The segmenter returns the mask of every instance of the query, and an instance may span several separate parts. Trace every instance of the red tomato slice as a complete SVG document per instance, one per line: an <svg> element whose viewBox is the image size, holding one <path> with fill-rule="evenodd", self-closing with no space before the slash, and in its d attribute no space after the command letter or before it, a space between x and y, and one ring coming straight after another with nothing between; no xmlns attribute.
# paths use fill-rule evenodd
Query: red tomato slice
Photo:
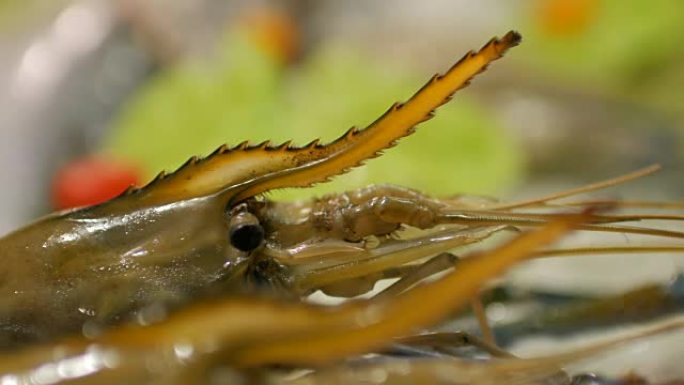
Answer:
<svg viewBox="0 0 684 385"><path fill-rule="evenodd" d="M51 189L53 206L57 209L64 209L99 204L117 196L127 189L130 185L139 185L141 178L141 173L138 168L128 163L103 157L88 157L73 161L60 169L56 174L53 180Z"/></svg>

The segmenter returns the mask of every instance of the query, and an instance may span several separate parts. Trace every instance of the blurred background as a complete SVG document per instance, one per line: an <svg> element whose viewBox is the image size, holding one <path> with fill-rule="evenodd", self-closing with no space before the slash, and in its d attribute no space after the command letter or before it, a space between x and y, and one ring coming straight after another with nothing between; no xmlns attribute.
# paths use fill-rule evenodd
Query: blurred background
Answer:
<svg viewBox="0 0 684 385"><path fill-rule="evenodd" d="M483 194L505 199L534 196L621 174L657 162L665 169L653 177L599 193L597 197L680 201L684 193L684 2L671 0L529 0L512 3L501 0L471 1L435 0L425 3L398 1L389 6L379 1L280 1L0 0L0 156L5 166L0 174L0 235L52 210L95 203L116 195L132 184L144 184L161 170L174 170L192 155L206 155L223 143L236 144L243 140L306 143L315 138L331 141L352 125L365 126L381 115L392 102L406 99L434 73L443 71L470 49L478 48L492 37L517 28L525 41L438 112L438 116L381 158L315 189L276 191L273 198L294 199L376 183L397 183L440 195L460 193Z"/></svg>
<svg viewBox="0 0 684 385"><path fill-rule="evenodd" d="M475 193L503 197L534 192L536 186L573 185L622 173L653 163L661 163L666 170L642 185L658 186L648 193L650 199L681 197L684 139L684 4L677 0L648 1L598 0L457 1L395 2L390 7L379 1L270 1L0 0L0 155L5 166L0 175L0 234L54 209L90 203L118 193L131 183L143 184L161 170L173 170L192 155L204 155L224 143L296 140L301 145L317 137L328 141L353 125L366 126L395 101L406 99L434 73L445 70L469 49L478 48L492 37L517 28L525 42L496 64L412 137L367 166L313 191L285 191L277 197L294 198L378 182L400 183L438 194Z"/></svg>
<svg viewBox="0 0 684 385"><path fill-rule="evenodd" d="M161 170L174 170L192 155L207 155L222 143L294 140L299 145L319 137L327 142L353 125L366 126L395 101L405 100L434 73L443 71L468 51L513 28L521 32L525 41L438 112L438 116L381 158L317 189L276 192L277 199L300 198L372 183L395 182L435 194L478 193L503 198L528 197L617 175L657 162L665 169L656 176L610 190L598 196L680 201L684 195L684 2L678 0L225 1L225 0L0 0L0 234L58 208L86 205L114 196L131 184L143 184ZM624 259L602 259L603 268L569 267L566 261L516 272L521 282L541 286L567 282L575 287L577 275L585 278L584 290L617 291L634 286L635 282L670 282L681 271L682 261L672 257L648 263L623 263ZM619 260L623 269L619 274L608 274Z"/></svg>

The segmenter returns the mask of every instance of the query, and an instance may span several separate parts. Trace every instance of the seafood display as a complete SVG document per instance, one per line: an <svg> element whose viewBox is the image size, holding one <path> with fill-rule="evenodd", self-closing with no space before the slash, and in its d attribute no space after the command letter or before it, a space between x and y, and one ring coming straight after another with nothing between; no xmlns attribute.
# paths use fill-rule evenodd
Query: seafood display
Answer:
<svg viewBox="0 0 684 385"><path fill-rule="evenodd" d="M436 75L406 102L393 104L386 113L364 129L352 128L330 144L316 140L299 148L291 143L223 146L204 158L193 157L172 174L160 173L153 181L102 204L49 215L0 239L0 384L175 384L290 383L294 384L367 383L571 383L572 377L561 370L562 365L631 339L684 327L681 319L623 338L562 355L533 359L519 359L498 348L479 306L478 294L490 281L518 262L531 258L639 252L676 253L684 251L682 231L621 223L647 220L682 221L682 214L614 213L630 205L620 201L557 202L561 199L633 180L657 171L658 166L650 166L619 177L537 199L510 203L469 196L434 197L406 187L376 185L306 201L274 202L263 195L275 189L312 186L363 164L411 133L454 94L521 40L519 33L511 32L466 55L442 75ZM606 246L554 249L551 244L573 230L641 235L679 242L654 246ZM480 319L484 338L454 333L423 334L471 305ZM378 281L391 278L397 281L367 300L349 300L338 306L312 305L306 298L316 291L349 299L372 291ZM461 339L493 359L476 362L435 348ZM481 243L497 233L509 236L485 251L459 251L466 246ZM401 347L415 348L407 358L396 352ZM644 202L631 205L646 208L658 205ZM440 272L446 274L434 280L427 280Z"/></svg>

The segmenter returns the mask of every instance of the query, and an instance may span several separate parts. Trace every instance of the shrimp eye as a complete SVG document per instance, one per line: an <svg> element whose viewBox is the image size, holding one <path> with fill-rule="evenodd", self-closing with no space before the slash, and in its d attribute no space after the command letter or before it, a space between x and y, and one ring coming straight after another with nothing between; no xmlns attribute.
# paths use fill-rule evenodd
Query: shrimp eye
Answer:
<svg viewBox="0 0 684 385"><path fill-rule="evenodd" d="M253 250L260 246L264 238L264 230L259 224L241 224L230 229L229 234L230 243L237 249L243 251L248 252Z"/></svg>
<svg viewBox="0 0 684 385"><path fill-rule="evenodd" d="M237 249L244 252L249 252L259 247L265 238L265 233L258 218L247 210L246 204L242 204L227 210L227 214L229 218L228 232L229 240L232 246Z"/></svg>

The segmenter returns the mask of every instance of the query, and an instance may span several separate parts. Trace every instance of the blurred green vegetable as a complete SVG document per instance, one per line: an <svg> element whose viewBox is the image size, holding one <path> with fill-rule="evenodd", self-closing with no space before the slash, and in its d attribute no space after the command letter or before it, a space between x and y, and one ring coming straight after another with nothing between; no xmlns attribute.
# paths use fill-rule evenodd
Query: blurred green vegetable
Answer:
<svg viewBox="0 0 684 385"><path fill-rule="evenodd" d="M524 56L527 64L544 71L562 74L564 79L574 82L578 80L592 85L619 86L643 82L651 73L659 71L670 62L682 63L684 36L681 32L684 21L684 3L678 0L653 0L648 2L636 0L587 0L578 2L586 5L581 9L566 9L567 19L581 19L582 23L571 29L551 26L566 23L557 12L548 12L548 3L575 2L566 0L537 1L538 8L529 9L526 26L522 29L525 35L528 55ZM587 13L580 18L578 12Z"/></svg>
<svg viewBox="0 0 684 385"><path fill-rule="evenodd" d="M0 31L22 26L25 21L36 15L56 10L67 2L66 0L0 0Z"/></svg>

